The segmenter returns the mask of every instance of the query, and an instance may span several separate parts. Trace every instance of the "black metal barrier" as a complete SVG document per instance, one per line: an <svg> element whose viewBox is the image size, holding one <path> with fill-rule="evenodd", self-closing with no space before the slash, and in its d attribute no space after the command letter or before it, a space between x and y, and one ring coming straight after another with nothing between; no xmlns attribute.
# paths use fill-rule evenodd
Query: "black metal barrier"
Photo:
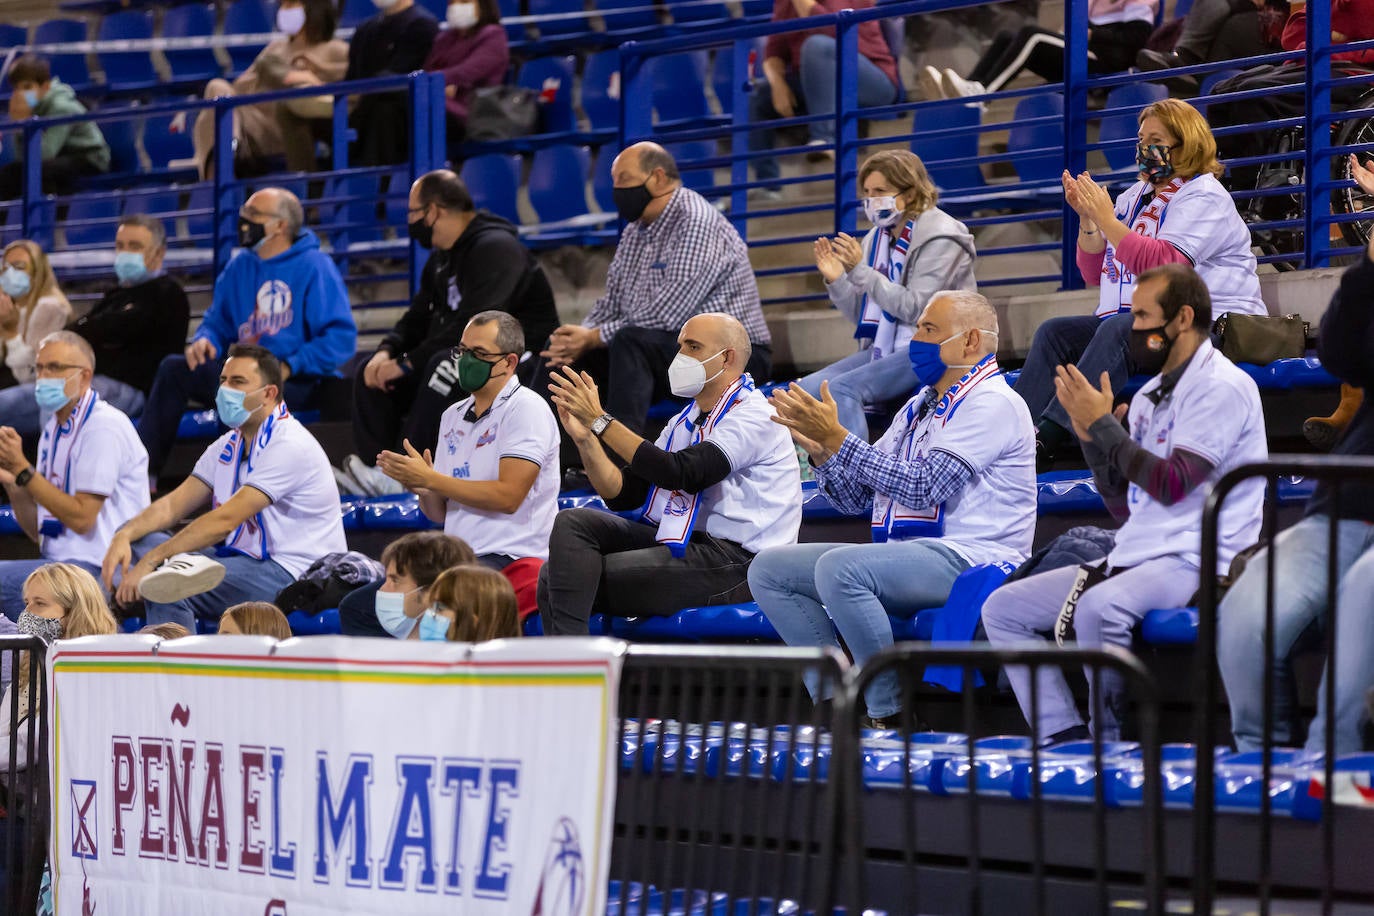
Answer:
<svg viewBox="0 0 1374 916"><path fill-rule="evenodd" d="M1165 896L1160 782L1159 703L1156 683L1137 658L1120 649L994 648L986 645L949 648L906 642L883 652L853 674L848 718L836 742L848 748L845 811L849 913L875 909L897 916L925 913L1104 913L1123 900L1133 910L1162 914ZM1038 732L1039 672L1047 667L1083 670L1095 688L1104 670L1119 673L1133 705L1140 760L1140 807L1112 812L1113 829L1108 831L1103 742L1095 739L1077 764L1059 758L1058 765L1078 768L1071 781L1091 780L1091 790L1078 801L1047 808L1043 780L1055 768L1041 748L1046 737ZM900 779L873 784L868 763L879 741L861 741L856 700L876 676L892 670L898 675L903 711L919 713L919 683L927 665L952 666L961 672L962 742L944 747L897 738ZM995 679L1001 666L1025 666L1031 670L1031 737L1000 756L979 745L980 732L975 680L980 671ZM982 774L1006 779L1011 791L978 784Z"/></svg>
<svg viewBox="0 0 1374 916"><path fill-rule="evenodd" d="M8 738L0 738L0 750L8 755L0 769L0 863L4 873L0 877L0 895L6 914L34 913L46 860L50 809L48 789L48 732L45 711L47 706L45 665L46 645L32 636L0 636L0 679L6 687L0 715L8 726Z"/></svg>
<svg viewBox="0 0 1374 916"><path fill-rule="evenodd" d="M1322 913L1332 913L1339 901L1369 900L1374 884L1368 862L1374 854L1374 809L1334 804L1336 766L1334 717L1337 704L1335 653L1338 638L1335 609L1341 577L1337 547L1343 495L1354 481L1374 488L1374 458L1277 456L1268 461L1241 466L1224 475L1209 494L1202 517L1201 569L1216 568L1221 509L1237 487L1254 478L1265 478L1269 506L1276 503L1278 477L1293 474L1315 479L1329 492L1324 547L1310 557L1321 569L1285 570L1286 576L1324 577L1326 587L1315 615L1326 665L1321 700L1327 712L1320 766L1322 792L1317 800L1308 794L1302 771L1275 752L1276 709L1280 690L1290 694L1287 658L1276 658L1276 616L1292 608L1276 608L1277 561L1281 551L1270 549L1252 559L1243 576L1260 575L1257 565L1262 563L1264 576L1263 679L1260 766L1260 809L1254 842L1246 842L1238 855L1235 816L1218 815L1214 745L1231 741L1231 722L1217 723L1224 710L1219 703L1218 631L1219 591L1215 577L1202 576L1195 682L1202 688L1196 710L1197 767L1193 829L1193 912L1207 913L1231 887L1245 888L1245 896L1257 895L1258 912L1267 914L1275 897L1320 896ZM1274 816L1277 803L1294 804L1302 797L1320 812L1318 828ZM1267 513L1262 535L1272 545L1277 533L1273 513ZM1312 856L1313 832L1320 832L1320 856Z"/></svg>
<svg viewBox="0 0 1374 916"><path fill-rule="evenodd" d="M619 913L718 912L751 916L776 913L782 900L793 900L806 912L829 913L834 898L840 785L823 771L835 717L845 715L844 659L836 654L794 649L630 646L626 655L620 694L622 745L611 871L611 904ZM833 708L812 703L802 684L812 678L823 695L833 695ZM656 893L664 895L661 910L654 905ZM676 892L684 902L673 907Z"/></svg>

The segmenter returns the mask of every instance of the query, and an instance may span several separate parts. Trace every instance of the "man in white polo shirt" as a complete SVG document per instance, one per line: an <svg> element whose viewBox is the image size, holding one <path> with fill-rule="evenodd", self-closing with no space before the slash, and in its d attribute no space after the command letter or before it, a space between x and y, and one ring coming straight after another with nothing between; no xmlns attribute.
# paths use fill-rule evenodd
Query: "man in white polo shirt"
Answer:
<svg viewBox="0 0 1374 916"><path fill-rule="evenodd" d="M292 416L282 398L282 370L278 359L261 346L233 345L221 372L216 407L220 420L232 429L205 450L187 480L123 526L113 537L101 571L108 588L116 571L125 570L116 596L121 605L143 597L148 624L176 622L195 633L197 617L216 621L228 606L245 601L269 601L324 554L347 551L336 489L329 461L316 439ZM154 531L165 529L208 504L212 507L131 566L131 543ZM217 561L195 552L224 542Z"/></svg>
<svg viewBox="0 0 1374 916"><path fill-rule="evenodd" d="M106 547L118 527L148 506L147 454L126 414L104 402L91 387L96 361L90 344L78 334L60 330L44 338L37 352L35 394L41 410L54 412L41 433L37 466L30 466L22 452L21 437L12 427L0 427L0 476L20 526L29 537L39 543L42 559L0 561L0 612L15 620L23 609L22 584L36 567L54 561L76 564L97 575Z"/></svg>
<svg viewBox="0 0 1374 916"><path fill-rule="evenodd" d="M800 472L788 432L773 422L773 411L744 371L750 357L750 337L740 321L719 312L690 317L679 333L679 350L667 373L673 394L694 399L651 444L604 410L590 376L565 367L549 387L563 427L579 449L589 480L613 511L641 509L639 521L592 509L571 509L557 514L548 559L538 581L538 603L546 635L588 634L588 619L595 610L622 616L669 615L686 607L750 600L746 571L755 554L766 548L796 542L801 516Z"/></svg>
<svg viewBox="0 0 1374 916"><path fill-rule="evenodd" d="M443 522L445 534L464 540L476 553L478 561L499 570L521 557L547 559L549 537L557 513L559 432L553 413L544 399L519 383L516 373L525 345L522 323L506 312L491 310L478 313L465 326L457 352L457 383L470 396L444 410L435 455L421 454L406 440L406 455L385 451L377 457L378 465L386 474L420 496L420 508L431 521Z"/></svg>
<svg viewBox="0 0 1374 916"><path fill-rule="evenodd" d="M1241 484L1228 499L1221 517L1217 570L1200 570L1200 516L1209 487L1236 465L1267 459L1267 439L1258 390L1253 380L1211 346L1212 299L1199 274L1187 265L1171 264L1141 272L1133 296L1130 348L1133 363L1154 376L1134 396L1129 407L1129 433L1113 415L1113 396L1104 371L1099 390L1072 365L1058 368L1057 395L1070 417L1107 508L1123 523L1105 563L1056 569L1024 578L991 594L981 612L989 641L995 645L1026 642L1052 630L1060 644L1072 638L1083 648L1130 647L1132 628L1151 609L1184 606L1199 588L1199 574L1224 575L1234 555L1257 541L1262 521L1264 482L1257 478ZM1039 674L1037 734L1045 744L1089 737L1062 670L1046 667ZM1090 717L1100 704L1101 721L1093 721L1091 733L1104 741L1117 740L1126 695L1120 674L1103 668L1098 676L1101 697L1089 697ZM1032 686L1028 669L1009 667L1006 671L1024 715L1030 719Z"/></svg>
<svg viewBox="0 0 1374 916"><path fill-rule="evenodd" d="M872 544L799 544L762 552L750 569L749 581L757 602L788 645L839 647L836 628L858 665L894 641L887 613L909 614L945 603L957 575L977 564L1022 561L1031 551L1036 507L1033 429L1026 404L1006 383L996 361L998 317L986 298L972 291L949 290L935 293L920 316L908 351L920 390L903 408L882 438L872 445L844 429L826 385L820 402L795 385L773 394L779 418L808 453L821 487L838 508L858 512L872 504ZM891 670L874 679L864 693L870 722L874 727L900 727L915 718L915 710L902 710L898 677ZM809 682L815 701L828 700Z"/></svg>

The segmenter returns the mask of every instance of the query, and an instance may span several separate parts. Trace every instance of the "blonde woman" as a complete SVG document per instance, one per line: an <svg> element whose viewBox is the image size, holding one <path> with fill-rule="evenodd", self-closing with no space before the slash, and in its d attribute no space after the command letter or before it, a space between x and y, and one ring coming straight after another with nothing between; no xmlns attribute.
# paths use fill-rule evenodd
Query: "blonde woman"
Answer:
<svg viewBox="0 0 1374 916"><path fill-rule="evenodd" d="M473 563L452 567L439 575L426 593L427 609L423 611L411 637L426 641L481 642L488 640L519 637L517 598L511 582L500 572L479 564Z"/></svg>
<svg viewBox="0 0 1374 916"><path fill-rule="evenodd" d="M218 633L222 635L266 635L281 641L292 637L289 623L281 610L271 603L260 601L249 601L229 607L220 618Z"/></svg>
<svg viewBox="0 0 1374 916"><path fill-rule="evenodd" d="M976 290L974 271L976 252L972 235L962 223L937 208L937 191L919 157L909 151L889 150L870 156L860 167L859 182L863 212L873 227L860 242L846 234L815 240L815 259L833 305L857 324L858 352L801 379L797 384L817 398L824 380L837 403L839 421L848 431L868 439L868 428L863 406L911 397L917 384L907 352L920 314L938 290Z"/></svg>
<svg viewBox="0 0 1374 916"><path fill-rule="evenodd" d="M30 574L23 586L24 608L17 621L20 634L35 636L47 644L58 638L69 639L93 635L109 635L117 632L117 622L110 611L99 583L89 572L71 564L51 563L40 567ZM42 712L34 708L29 689L30 663L27 655L21 659L15 679L0 702L0 773L7 772L10 765L10 710L18 703L17 720L21 728L14 768L21 770L27 767L29 750L24 740L27 730L23 723L29 716Z"/></svg>
<svg viewBox="0 0 1374 916"><path fill-rule="evenodd" d="M19 239L5 247L0 265L0 348L3 352L5 372L0 372L0 387L31 382L35 379L34 359L40 341L49 334L63 329L73 316L71 306L59 287L45 254L35 242Z"/></svg>

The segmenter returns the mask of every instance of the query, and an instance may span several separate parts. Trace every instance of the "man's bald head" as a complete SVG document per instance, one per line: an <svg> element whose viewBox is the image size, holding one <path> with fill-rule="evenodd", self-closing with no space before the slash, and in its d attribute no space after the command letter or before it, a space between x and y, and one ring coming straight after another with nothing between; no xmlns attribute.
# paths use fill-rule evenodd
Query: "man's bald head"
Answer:
<svg viewBox="0 0 1374 916"><path fill-rule="evenodd" d="M634 174L626 177L639 177L633 184L641 184L661 168L664 179L674 182L680 181L680 175L675 159L664 147L651 141L643 141L630 145L618 155L612 165L613 176L630 168Z"/></svg>
<svg viewBox="0 0 1374 916"><path fill-rule="evenodd" d="M297 196L287 189L276 187L268 187L255 192L248 200L246 206L256 213L275 219L281 219L285 224L285 233L288 239L295 239L304 225L304 210Z"/></svg>
<svg viewBox="0 0 1374 916"><path fill-rule="evenodd" d="M684 324L679 340L690 339L698 341L704 346L707 355L714 354L722 350L734 350L733 357L727 361L726 374L741 375L751 356L751 343L746 329L735 317L722 313L703 313L690 319Z"/></svg>

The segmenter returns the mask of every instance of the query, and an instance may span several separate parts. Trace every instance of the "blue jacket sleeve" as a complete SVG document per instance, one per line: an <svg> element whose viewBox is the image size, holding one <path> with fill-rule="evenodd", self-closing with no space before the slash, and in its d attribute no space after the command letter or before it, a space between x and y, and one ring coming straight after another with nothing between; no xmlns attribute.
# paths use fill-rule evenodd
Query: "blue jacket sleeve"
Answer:
<svg viewBox="0 0 1374 916"><path fill-rule="evenodd" d="M234 288L238 280L237 263L240 257L234 257L225 267L215 282L211 306L204 315L201 323L191 340L207 339L215 346L218 356L223 358L229 346L238 341L238 335L230 304L237 292Z"/></svg>
<svg viewBox="0 0 1374 916"><path fill-rule="evenodd" d="M325 254L317 253L313 259L314 274L306 288L304 308L305 341L296 352L282 356L289 365L293 375L336 375L339 368L356 352L357 332L346 288L333 262Z"/></svg>

